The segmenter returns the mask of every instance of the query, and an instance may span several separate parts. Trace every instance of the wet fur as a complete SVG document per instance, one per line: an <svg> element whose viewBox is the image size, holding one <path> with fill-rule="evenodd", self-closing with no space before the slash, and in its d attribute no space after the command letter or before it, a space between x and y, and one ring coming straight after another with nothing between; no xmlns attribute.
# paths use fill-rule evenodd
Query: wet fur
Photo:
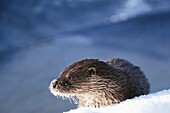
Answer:
<svg viewBox="0 0 170 113"><path fill-rule="evenodd" d="M78 97L79 100L78 107L100 107L114 104L123 101L123 100L133 98L133 97L149 93L150 87L147 79L139 67L135 66L129 62L123 59L112 59L105 62L97 60L98 59L87 59L76 62L68 67L60 74L59 78L52 82L50 86L50 89L53 94L56 93L57 95L64 96L74 95ZM52 87L55 83L56 87Z"/></svg>

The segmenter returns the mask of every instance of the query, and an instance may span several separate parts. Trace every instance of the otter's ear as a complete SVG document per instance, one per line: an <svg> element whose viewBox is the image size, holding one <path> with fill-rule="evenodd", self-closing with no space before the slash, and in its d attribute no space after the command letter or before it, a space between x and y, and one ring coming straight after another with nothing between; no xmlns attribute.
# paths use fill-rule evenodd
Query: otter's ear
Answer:
<svg viewBox="0 0 170 113"><path fill-rule="evenodd" d="M88 68L88 70L89 74L94 75L96 74L96 69L93 67L92 67Z"/></svg>

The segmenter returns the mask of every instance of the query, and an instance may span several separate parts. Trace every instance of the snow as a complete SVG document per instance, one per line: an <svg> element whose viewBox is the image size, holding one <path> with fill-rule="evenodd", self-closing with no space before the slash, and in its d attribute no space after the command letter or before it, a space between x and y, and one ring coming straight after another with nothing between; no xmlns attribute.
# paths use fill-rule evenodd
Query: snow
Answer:
<svg viewBox="0 0 170 113"><path fill-rule="evenodd" d="M106 107L98 108L87 108L89 107L83 108L79 108L65 112L63 113L129 113L127 112L134 113L170 113L170 88L169 90L165 90L155 93L147 95L143 95L139 97L136 97L132 99L129 99L118 104Z"/></svg>

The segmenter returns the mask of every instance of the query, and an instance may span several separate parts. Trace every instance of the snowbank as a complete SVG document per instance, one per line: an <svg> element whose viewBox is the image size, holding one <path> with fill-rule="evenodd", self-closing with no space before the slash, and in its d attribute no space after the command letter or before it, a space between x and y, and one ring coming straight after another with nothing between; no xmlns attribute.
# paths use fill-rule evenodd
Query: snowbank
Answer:
<svg viewBox="0 0 170 113"><path fill-rule="evenodd" d="M170 113L170 89L168 90L166 90L151 94L142 96L127 100L116 105L100 108L80 108L73 110L72 110L68 112L63 112L66 113Z"/></svg>

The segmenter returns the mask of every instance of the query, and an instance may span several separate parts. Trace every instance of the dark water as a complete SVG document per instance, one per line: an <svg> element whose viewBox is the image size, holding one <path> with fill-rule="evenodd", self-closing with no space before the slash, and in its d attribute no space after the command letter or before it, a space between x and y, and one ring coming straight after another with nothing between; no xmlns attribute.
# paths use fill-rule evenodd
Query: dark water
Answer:
<svg viewBox="0 0 170 113"><path fill-rule="evenodd" d="M54 78L68 65L78 60L85 58L97 58L103 60L110 58L117 57L124 58L132 62L136 65L140 66L148 78L151 84L151 92L155 92L170 87L170 72L169 68L170 64L170 15L170 0L96 0L35 0L1 0L0 7L0 88L0 112L5 113L61 113L77 107L73 104L72 104L67 100L58 99L49 92L48 88L50 81Z"/></svg>

